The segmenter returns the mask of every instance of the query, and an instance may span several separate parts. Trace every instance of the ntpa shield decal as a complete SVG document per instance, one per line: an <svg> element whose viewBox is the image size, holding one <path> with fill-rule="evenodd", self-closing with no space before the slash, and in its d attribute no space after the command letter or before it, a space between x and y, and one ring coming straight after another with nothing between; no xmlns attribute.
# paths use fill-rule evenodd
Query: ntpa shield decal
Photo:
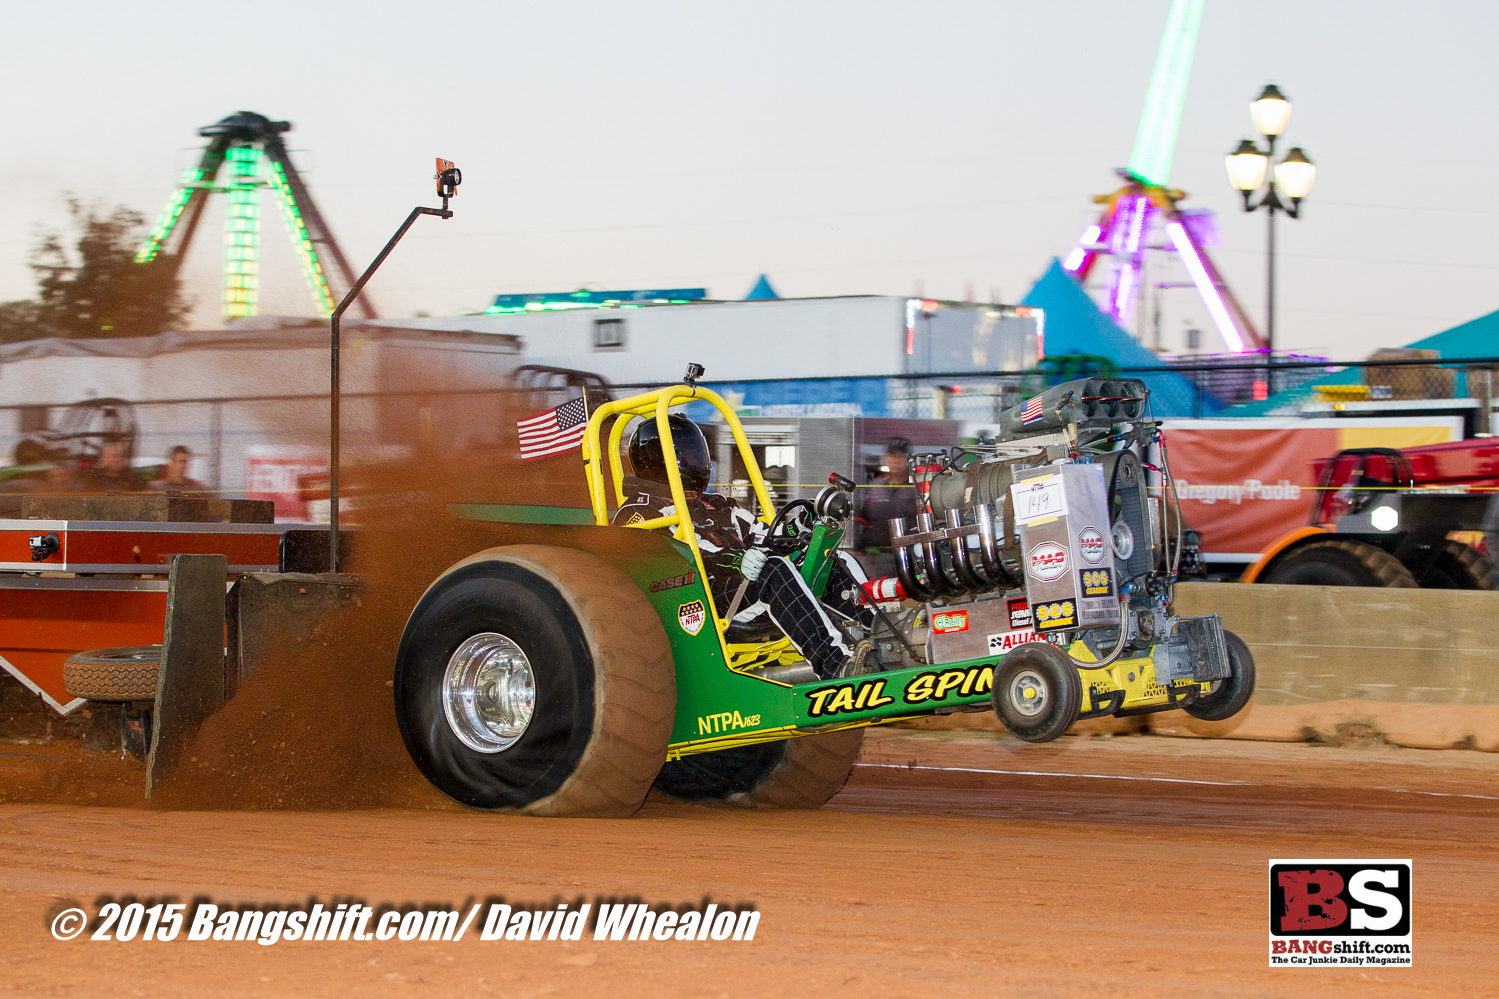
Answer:
<svg viewBox="0 0 1499 999"><path fill-rule="evenodd" d="M703 601L696 600L679 606L678 614L679 624L683 631L690 635L696 636L702 629L706 620L706 616Z"/></svg>
<svg viewBox="0 0 1499 999"><path fill-rule="evenodd" d="M1034 578L1044 581L1055 580L1067 572L1068 565L1067 550L1060 545L1050 542L1044 542L1035 546L1027 555L1029 572Z"/></svg>

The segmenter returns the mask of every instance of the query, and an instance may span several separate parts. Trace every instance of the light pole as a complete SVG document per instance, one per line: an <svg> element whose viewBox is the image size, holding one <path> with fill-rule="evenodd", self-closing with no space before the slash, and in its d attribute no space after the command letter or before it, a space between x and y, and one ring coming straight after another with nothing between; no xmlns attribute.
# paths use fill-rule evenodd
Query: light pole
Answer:
<svg viewBox="0 0 1499 999"><path fill-rule="evenodd" d="M1250 106L1252 120L1258 132L1267 139L1267 149L1263 152L1252 139L1244 139L1225 159L1230 183L1242 193L1245 212L1266 208L1268 217L1267 304L1266 326L1267 362L1266 392L1271 395L1270 375L1274 362L1275 338L1275 214L1281 210L1293 218L1299 218L1299 204L1313 186L1316 168L1307 158L1300 147L1293 147L1275 168L1267 184L1267 176L1277 137L1286 129L1292 109L1291 105L1274 84L1269 84ZM1253 195L1264 185L1266 189L1256 204ZM1282 194L1291 201L1288 207L1281 199Z"/></svg>

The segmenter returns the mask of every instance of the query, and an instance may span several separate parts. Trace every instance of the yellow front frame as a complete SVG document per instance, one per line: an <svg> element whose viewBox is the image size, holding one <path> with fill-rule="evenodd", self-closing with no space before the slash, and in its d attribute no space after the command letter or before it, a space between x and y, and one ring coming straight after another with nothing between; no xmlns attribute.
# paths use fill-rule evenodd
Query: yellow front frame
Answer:
<svg viewBox="0 0 1499 999"><path fill-rule="evenodd" d="M582 443L582 454L595 522L599 527L610 524L609 495L604 477L603 455L607 453L610 481L613 487L614 510L625 504L624 472L620 450L623 432L630 416L655 417L662 444L674 513L628 525L642 530L672 529L673 537L690 549L704 588L707 603L724 656L731 669L747 665L762 665L790 644L786 638L762 645L730 646L723 636L730 622L718 614L687 504L668 421L669 411L698 399L713 405L731 431L766 523L773 522L775 510L740 420L725 400L712 390L683 383L605 404L592 413ZM614 416L605 450L599 446L603 422Z"/></svg>

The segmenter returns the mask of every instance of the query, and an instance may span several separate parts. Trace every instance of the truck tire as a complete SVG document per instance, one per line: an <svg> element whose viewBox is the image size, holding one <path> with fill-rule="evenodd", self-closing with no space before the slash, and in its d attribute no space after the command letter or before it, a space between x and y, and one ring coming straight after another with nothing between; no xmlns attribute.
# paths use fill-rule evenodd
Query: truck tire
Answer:
<svg viewBox="0 0 1499 999"><path fill-rule="evenodd" d="M863 741L864 729L859 728L697 754L665 764L655 782L655 789L670 797L687 802L764 808L819 809L844 787Z"/></svg>
<svg viewBox="0 0 1499 999"><path fill-rule="evenodd" d="M1020 739L1030 742L1048 742L1065 733L1077 719L1081 709L1082 687L1078 669L1065 652L1049 642L1035 641L1018 646L1005 655L996 666L990 701L1005 728Z"/></svg>
<svg viewBox="0 0 1499 999"><path fill-rule="evenodd" d="M1407 568L1395 557L1377 546L1357 541L1317 541L1297 548L1274 562L1260 581L1273 584L1281 584L1415 588L1418 584Z"/></svg>
<svg viewBox="0 0 1499 999"><path fill-rule="evenodd" d="M1448 539L1428 570L1418 581L1422 588L1485 590L1499 590L1499 572L1490 558L1468 545Z"/></svg>
<svg viewBox="0 0 1499 999"><path fill-rule="evenodd" d="M1246 643L1234 633L1225 630L1225 638L1229 655L1230 677L1217 681L1208 694L1201 695L1183 709L1192 717L1206 721L1222 721L1235 715L1246 706L1253 693L1255 684L1255 664Z"/></svg>
<svg viewBox="0 0 1499 999"><path fill-rule="evenodd" d="M430 586L410 615L398 649L393 687L399 729L415 765L435 786L458 801L475 808L547 816L629 816L639 808L664 761L675 714L676 686L671 650L659 618L643 593L622 571L587 552L539 545L519 545L487 550L455 564Z"/></svg>
<svg viewBox="0 0 1499 999"><path fill-rule="evenodd" d="M67 659L64 665L64 686L70 694L90 700L108 702L155 701L162 647L149 646L109 648L77 653Z"/></svg>

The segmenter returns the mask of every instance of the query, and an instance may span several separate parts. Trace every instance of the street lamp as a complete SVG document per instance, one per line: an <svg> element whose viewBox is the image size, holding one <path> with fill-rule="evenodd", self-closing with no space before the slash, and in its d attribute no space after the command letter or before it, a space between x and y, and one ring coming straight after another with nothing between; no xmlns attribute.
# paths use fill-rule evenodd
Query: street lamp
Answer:
<svg viewBox="0 0 1499 999"><path fill-rule="evenodd" d="M1258 132L1267 139L1267 149L1262 151L1253 140L1245 139L1224 159L1230 183L1243 194L1244 209L1247 213L1263 207L1268 214L1267 308L1266 329L1267 355L1267 393L1271 391L1269 371L1274 362L1275 336L1275 214L1281 210L1293 218L1299 218L1299 203L1309 194L1314 182L1316 169L1299 147L1293 147L1281 162L1271 171L1268 166L1274 155L1276 139L1286 130L1292 109L1291 104L1272 83L1250 105L1251 118ZM1266 189L1256 204L1253 195L1264 185ZM1289 207L1281 199L1282 195L1290 200Z"/></svg>

